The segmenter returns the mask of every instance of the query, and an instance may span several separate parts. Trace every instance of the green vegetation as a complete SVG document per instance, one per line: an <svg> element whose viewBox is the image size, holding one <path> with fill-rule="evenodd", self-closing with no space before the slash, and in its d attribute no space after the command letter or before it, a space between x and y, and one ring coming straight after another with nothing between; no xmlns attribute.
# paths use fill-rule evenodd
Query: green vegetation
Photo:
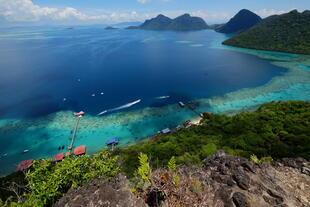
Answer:
<svg viewBox="0 0 310 207"><path fill-rule="evenodd" d="M218 149L222 149L231 154L243 156L249 158L253 153L261 158L270 156L276 159L284 157L303 157L310 160L310 103L301 101L291 101L289 102L276 102L264 104L255 112L242 113L232 116L217 114L206 115L202 121L200 126L194 126L189 129L183 129L178 132L163 136L156 142L146 142L123 149L119 149L118 152L124 161L123 165L123 170L128 176L132 176L138 165L137 155L141 152L145 153L151 158L150 163L153 168L164 167L172 156L175 156L177 164L188 163L198 164Z"/></svg>
<svg viewBox="0 0 310 207"><path fill-rule="evenodd" d="M264 20L263 22L240 34L223 42L223 44L233 46L253 49L266 50L285 52L303 54L310 54L310 11L304 11L303 13L299 13L299 12L295 10L285 14L277 16L273 16Z"/></svg>
<svg viewBox="0 0 310 207"><path fill-rule="evenodd" d="M120 170L132 178L132 182L136 184L137 189L147 189L154 183L152 179L163 180L170 185L165 186L174 189L181 185L177 168L177 164L199 164L206 158L215 153L217 149L222 149L231 154L244 156L257 163L268 162L284 157L302 157L310 160L310 103L301 101L291 101L287 102L275 102L264 104L255 112L242 113L232 116L221 114L205 114L200 126L193 126L168 135L161 135L157 142L146 142L125 148L117 149L112 152L102 151L92 156L86 155L78 157L68 157L61 162L53 165L50 160L36 160L24 177L23 173L16 173L1 179L1 186L13 182L26 186L18 197L13 194L1 194L8 191L1 191L0 206L51 206L72 187L77 188L92 179L97 178L108 179L114 176ZM191 181L188 185L194 193L199 196L203 186L199 182ZM164 170L162 174L152 174L152 169L168 167L168 171ZM7 201L9 195L15 196ZM118 168L120 162L122 169ZM139 193L135 188L133 192Z"/></svg>
<svg viewBox="0 0 310 207"><path fill-rule="evenodd" d="M273 160L273 158L269 156L267 157L263 157L260 159L255 155L254 154L250 156L251 161L253 161L253 162L258 164L259 163L265 163L272 164Z"/></svg>
<svg viewBox="0 0 310 207"><path fill-rule="evenodd" d="M198 17L193 17L188 14L185 14L178 17L174 19L170 19L170 18L160 14L156 17L149 20L147 20L142 24L139 26L135 26L127 27L127 29L135 29L156 30L175 30L182 31L197 30L201 30L208 29L208 25L206 23L202 18Z"/></svg>
<svg viewBox="0 0 310 207"><path fill-rule="evenodd" d="M148 156L146 154L140 153L139 158L139 160L140 166L139 166L137 171L138 173L141 177L143 179L149 183L149 184L151 183L150 180L151 170L148 160Z"/></svg>
<svg viewBox="0 0 310 207"><path fill-rule="evenodd" d="M168 163L168 169L169 171L173 171L173 183L177 186L178 186L179 180L179 176L176 172L177 165L176 163L176 159L173 155L173 158L172 156Z"/></svg>
<svg viewBox="0 0 310 207"><path fill-rule="evenodd" d="M75 157L69 157L65 159L60 163L54 164L49 160L36 160L26 174L27 187L29 193L24 195L17 203L13 202L9 205L14 206L51 206L71 188L78 188L90 180L96 178L108 179L114 176L119 171L117 164L118 160L118 156L111 157L109 151L102 151L92 156L86 155Z"/></svg>

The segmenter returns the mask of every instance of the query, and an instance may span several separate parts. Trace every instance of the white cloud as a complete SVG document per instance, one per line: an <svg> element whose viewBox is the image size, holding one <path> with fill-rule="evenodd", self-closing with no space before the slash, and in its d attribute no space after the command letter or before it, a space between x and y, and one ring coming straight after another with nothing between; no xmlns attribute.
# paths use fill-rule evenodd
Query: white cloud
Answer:
<svg viewBox="0 0 310 207"><path fill-rule="evenodd" d="M260 10L254 11L255 13L263 18L273 15L277 15L289 12L290 11L294 9L287 10L283 10L267 9L262 9Z"/></svg>
<svg viewBox="0 0 310 207"><path fill-rule="evenodd" d="M88 15L74 8L69 7L60 9L61 8L41 7L33 3L31 0L0 0L0 16L9 22L30 22L59 23L64 23L68 22L73 23L113 23L125 21L144 21L144 20L158 15L158 12L150 13L137 13L136 11L120 12L104 10L88 11L88 13L92 13L94 15ZM207 13L200 11L193 11L195 12L190 12L192 15L199 16L206 19L207 21L212 20L210 21L225 19L229 15L225 13ZM188 11L179 10L177 11L166 11L162 12L163 14L173 18L187 12ZM150 0L138 0L146 2Z"/></svg>
<svg viewBox="0 0 310 207"><path fill-rule="evenodd" d="M139 13L135 11L122 12L105 10L88 10L87 14L71 7L61 8L42 7L33 3L31 0L0 0L0 19L4 19L8 22L33 22L38 24L43 23L65 24L67 23L71 24L74 23L78 24L99 23L114 23L126 21L142 21L157 16L159 12L145 13ZM185 13L189 13L194 16L198 16L204 18L209 23L220 22L224 22L230 19L234 15L233 13L219 12L192 11L190 12L182 10L177 10L175 11L164 11L160 13L173 18ZM254 12L263 17L269 16L275 14L280 14L288 11L262 9ZM151 0L137 0L144 3ZM168 0L160 0L164 2Z"/></svg>
<svg viewBox="0 0 310 207"><path fill-rule="evenodd" d="M140 3L144 3L142 4L149 2L151 0L136 0Z"/></svg>
<svg viewBox="0 0 310 207"><path fill-rule="evenodd" d="M81 12L74 8L68 7L63 9L46 7L41 7L35 4L30 0L0 0L0 17L2 17L8 21L14 22L19 21L28 21L32 22L44 20L53 20L57 21L64 20L80 20L84 21L89 20L103 20L108 17L104 15L94 16L89 16Z"/></svg>

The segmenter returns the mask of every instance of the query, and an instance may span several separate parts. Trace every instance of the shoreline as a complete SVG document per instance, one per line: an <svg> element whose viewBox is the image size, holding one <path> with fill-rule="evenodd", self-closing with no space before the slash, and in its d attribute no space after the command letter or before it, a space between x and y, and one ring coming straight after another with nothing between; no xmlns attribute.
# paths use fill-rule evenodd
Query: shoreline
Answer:
<svg viewBox="0 0 310 207"><path fill-rule="evenodd" d="M310 101L310 71L299 67L301 65L310 66L310 56L287 54L282 54L277 52L263 51L256 51L240 48L229 48L223 46L218 49L228 49L254 55L260 58L269 60L272 64L289 69L283 75L275 77L267 83L261 86L253 88L245 88L222 95L204 99L198 99L193 101L199 104L197 111L202 112L206 110L215 113L222 113L230 115L242 112L254 111L263 103L274 101L299 100ZM172 128L185 121L191 119L193 124L199 124L199 119L196 114L189 110L185 110L179 107L177 103L156 108L154 107L147 107L131 111L119 112L100 117L90 115L86 115L81 121L80 127L77 135L76 146L84 144L88 146L88 153L92 154L105 147L105 140L111 137L120 137L122 142L120 146L127 145L134 145L147 139L158 131L168 127ZM33 119L0 119L0 135L2 135L5 148L2 154L8 153L7 161L0 160L1 165L8 169L1 170L0 174L8 170L12 170L17 163L17 160L40 157L45 158L55 155L58 151L56 150L59 145L67 145L71 130L74 124L71 111L60 111L49 115ZM21 155L21 152L26 148L31 150L28 154Z"/></svg>

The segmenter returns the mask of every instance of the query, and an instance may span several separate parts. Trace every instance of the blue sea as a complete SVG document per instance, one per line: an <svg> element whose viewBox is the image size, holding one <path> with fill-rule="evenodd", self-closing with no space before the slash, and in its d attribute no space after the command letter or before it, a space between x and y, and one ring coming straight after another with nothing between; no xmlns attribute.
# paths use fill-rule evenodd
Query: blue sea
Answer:
<svg viewBox="0 0 310 207"><path fill-rule="evenodd" d="M152 31L119 29L115 30L107 30L99 26L83 26L71 28L61 27L21 27L0 29L0 142L0 175L6 174L14 170L18 162L26 159L47 158L66 150L58 150L59 145L68 147L75 122L72 112L85 111L87 115L81 119L74 146L86 144L88 153L93 153L105 146L105 141L112 137L119 137L122 146L133 144L167 127L174 127L186 120L197 117L197 113L177 105L177 101L192 102L197 105L197 112L208 110L218 113L233 112L254 108L265 102L276 100L309 100L310 79L309 72L309 57L289 54L237 49L223 46L219 43L230 37L210 30L192 32ZM26 148L29 153L22 153Z"/></svg>

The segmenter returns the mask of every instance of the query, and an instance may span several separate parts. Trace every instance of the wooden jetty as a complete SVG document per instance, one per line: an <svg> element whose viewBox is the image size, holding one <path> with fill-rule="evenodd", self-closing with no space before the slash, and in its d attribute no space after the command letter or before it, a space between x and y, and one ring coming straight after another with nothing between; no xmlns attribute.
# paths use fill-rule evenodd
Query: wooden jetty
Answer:
<svg viewBox="0 0 310 207"><path fill-rule="evenodd" d="M75 126L72 137L70 146L68 148L69 151L71 151L73 147L75 139L76 134L78 127L80 119L82 118L85 113L81 111L82 112L76 113L73 114L77 117Z"/></svg>

